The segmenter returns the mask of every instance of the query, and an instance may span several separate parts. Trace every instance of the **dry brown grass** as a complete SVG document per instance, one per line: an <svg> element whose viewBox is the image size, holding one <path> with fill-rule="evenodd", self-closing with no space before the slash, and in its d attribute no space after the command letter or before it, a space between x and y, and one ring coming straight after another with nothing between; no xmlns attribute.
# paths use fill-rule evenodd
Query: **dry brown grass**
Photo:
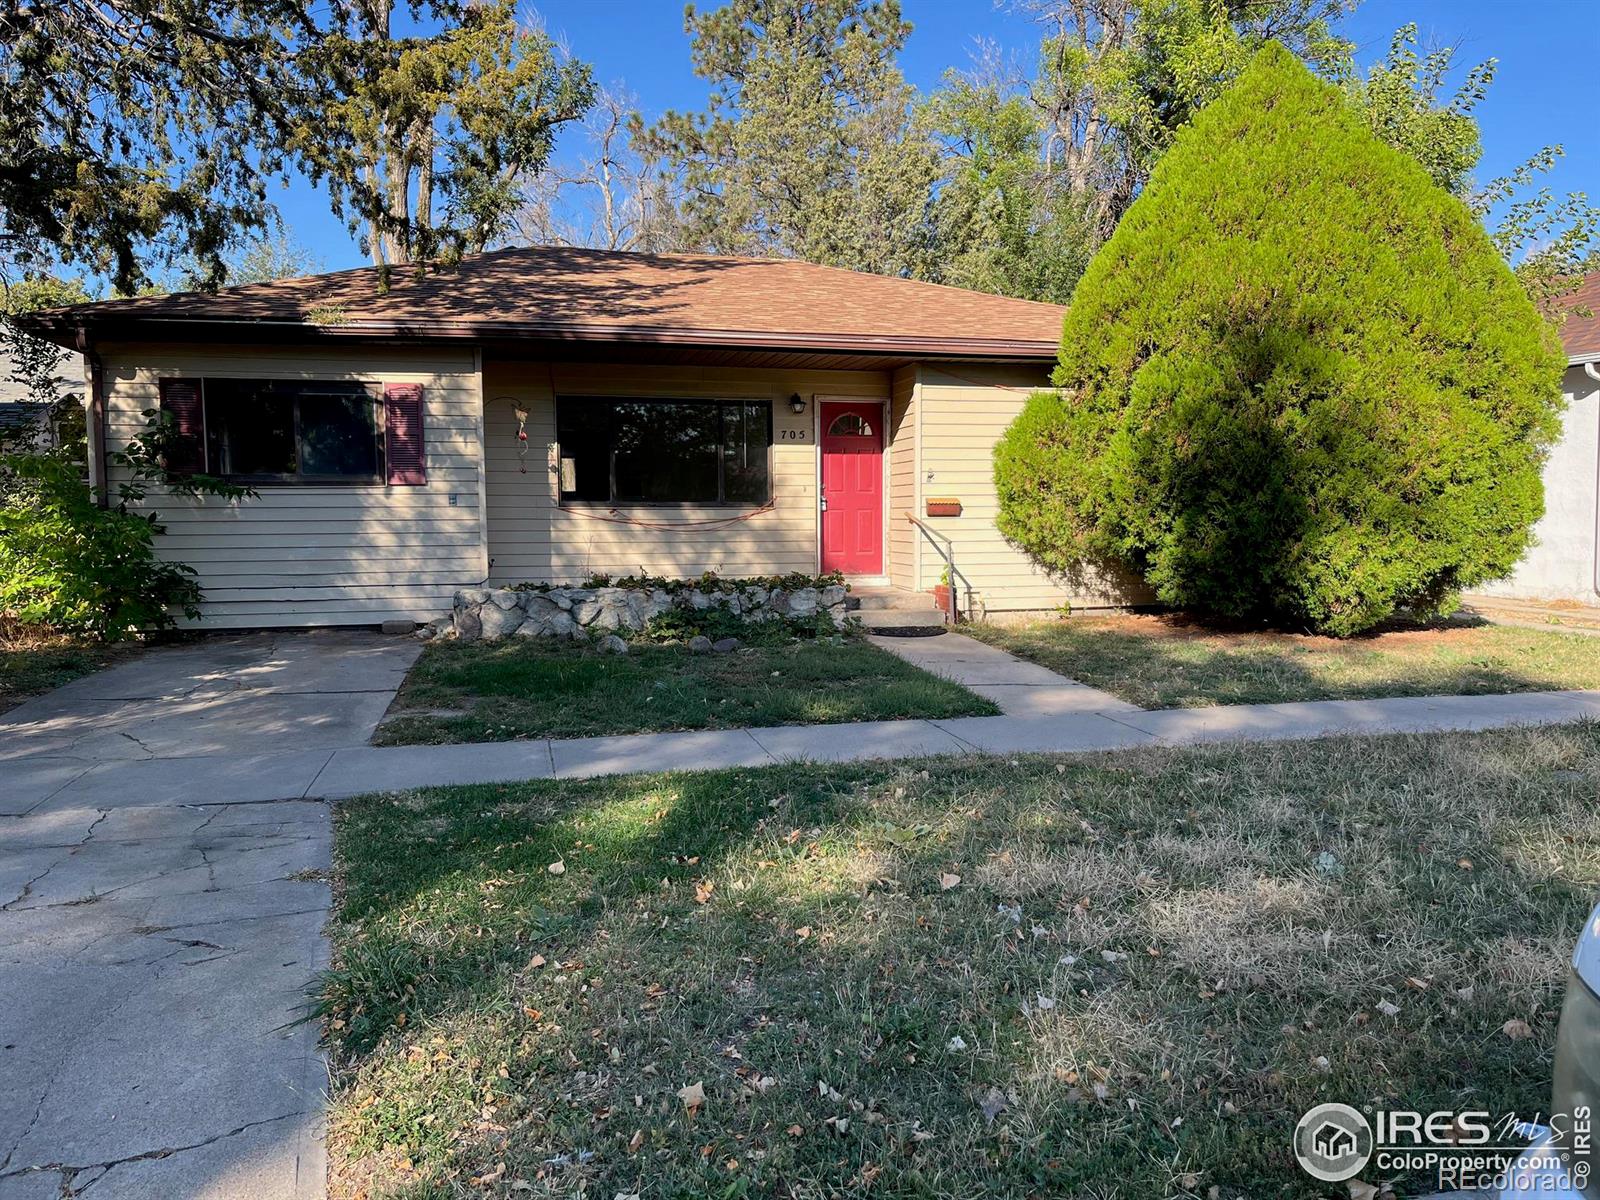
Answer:
<svg viewBox="0 0 1600 1200"><path fill-rule="evenodd" d="M1551 1042L1569 945L1600 885L1600 725L1560 729L1126 753L1072 761L971 759L876 767L792 767L679 776L431 790L343 805L338 833L343 901L334 929L342 961L324 991L338 1065L332 1140L341 1195L440 1197L458 1195L1116 1196L1310 1195L1287 1150L1297 1115L1321 1100L1530 1112L1547 1104ZM708 1100L688 1115L676 1089L700 1081ZM1511 1017L1532 1026L1526 1041L1501 1033Z"/></svg>
<svg viewBox="0 0 1600 1200"><path fill-rule="evenodd" d="M1171 614L1102 617L971 626L972 635L1083 682L1149 708L1439 694L1474 694L1600 688L1600 639L1580 633L1457 623L1425 628L1392 627L1358 638L1339 639L1282 632L1231 629Z"/></svg>

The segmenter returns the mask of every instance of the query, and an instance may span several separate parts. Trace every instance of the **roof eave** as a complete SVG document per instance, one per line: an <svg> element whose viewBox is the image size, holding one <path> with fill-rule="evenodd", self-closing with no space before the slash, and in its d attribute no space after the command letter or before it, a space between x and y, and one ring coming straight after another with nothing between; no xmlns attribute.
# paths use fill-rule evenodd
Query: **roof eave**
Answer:
<svg viewBox="0 0 1600 1200"><path fill-rule="evenodd" d="M203 332L209 340L230 329L253 339L265 335L273 340L346 339L376 341L497 340L735 348L755 350L835 352L902 357L979 358L1032 360L1056 358L1057 346L1054 340L855 334L833 334L565 323L471 321L400 322L364 320L318 323L297 320L76 313L66 310L35 314L28 324L38 335L70 349L76 348L79 330L87 330L94 338L188 340L182 335Z"/></svg>

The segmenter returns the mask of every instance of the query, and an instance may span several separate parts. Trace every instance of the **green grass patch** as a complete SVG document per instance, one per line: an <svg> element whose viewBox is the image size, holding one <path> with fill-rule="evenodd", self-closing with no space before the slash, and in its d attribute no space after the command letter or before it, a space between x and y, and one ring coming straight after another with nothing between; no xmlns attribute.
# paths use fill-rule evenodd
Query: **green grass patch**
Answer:
<svg viewBox="0 0 1600 1200"><path fill-rule="evenodd" d="M1600 640L1586 635L1490 625L1449 624L1430 628L1401 628L1349 639L1271 632L1232 632L1171 615L1041 620L1017 625L979 624L963 627L963 632L1148 709L1217 705L1444 694L1459 695L1600 688Z"/></svg>
<svg viewBox="0 0 1600 1200"><path fill-rule="evenodd" d="M575 737L653 731L995 714L999 709L956 684L923 671L853 636L772 639L726 654L693 654L683 645L634 644L626 656L604 654L592 647L515 638L493 644L441 642L426 647L373 740L381 745L481 742L537 737Z"/></svg>
<svg viewBox="0 0 1600 1200"><path fill-rule="evenodd" d="M139 651L136 644L103 644L58 634L23 633L0 640L0 712L5 712L25 700L122 661Z"/></svg>
<svg viewBox="0 0 1600 1200"><path fill-rule="evenodd" d="M522 1196L1096 1196L1321 1196L1292 1161L1289 1136L1300 1113L1319 1102L1534 1113L1548 1105L1551 1048L1570 947L1600 884L1600 724L1562 729L1138 752L1087 759L961 759L892 766L806 767L438 789L359 799L337 809L335 963L320 994L335 1070L330 1139L336 1197ZM1533 1032L1514 1040L1502 1028L1516 1018Z"/></svg>

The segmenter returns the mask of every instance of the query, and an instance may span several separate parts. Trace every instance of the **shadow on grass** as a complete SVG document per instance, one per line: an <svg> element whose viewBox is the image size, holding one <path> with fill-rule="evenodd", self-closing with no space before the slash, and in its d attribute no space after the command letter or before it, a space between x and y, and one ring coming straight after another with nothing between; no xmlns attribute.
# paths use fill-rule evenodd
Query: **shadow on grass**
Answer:
<svg viewBox="0 0 1600 1200"><path fill-rule="evenodd" d="M709 774L435 790L342 805L339 960L325 993L341 1059L333 1138L344 1179L375 1194L442 1195L505 1164L489 1193L523 1182L546 1192L705 1194L1105 1194L1298 1193L1288 1134L1301 1111L1320 1100L1530 1110L1543 1103L1563 959L1600 877L1600 816L1587 801L1600 777L1600 728L1130 754L1080 762L943 760L897 767L777 768ZM1499 1033L1507 1018L1528 1019L1536 1036L1515 1042ZM706 1103L691 1116L677 1090L699 1083Z"/></svg>
<svg viewBox="0 0 1600 1200"><path fill-rule="evenodd" d="M974 636L1091 686L1101 688L1148 709L1197 706L1434 695L1471 695L1600 687L1600 647L1582 635L1495 626L1473 620L1458 620L1427 626L1394 624L1348 640L1218 624L1180 615L1142 615L974 627Z"/></svg>

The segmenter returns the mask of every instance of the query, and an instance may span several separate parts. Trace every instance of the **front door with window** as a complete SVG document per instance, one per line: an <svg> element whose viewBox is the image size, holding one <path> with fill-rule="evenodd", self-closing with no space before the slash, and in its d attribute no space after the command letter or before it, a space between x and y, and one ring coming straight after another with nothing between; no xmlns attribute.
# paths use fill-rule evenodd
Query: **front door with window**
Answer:
<svg viewBox="0 0 1600 1200"><path fill-rule="evenodd" d="M883 527L882 406L876 403L823 402L820 406L822 499L821 568L823 572L839 571L847 575L882 575Z"/></svg>

